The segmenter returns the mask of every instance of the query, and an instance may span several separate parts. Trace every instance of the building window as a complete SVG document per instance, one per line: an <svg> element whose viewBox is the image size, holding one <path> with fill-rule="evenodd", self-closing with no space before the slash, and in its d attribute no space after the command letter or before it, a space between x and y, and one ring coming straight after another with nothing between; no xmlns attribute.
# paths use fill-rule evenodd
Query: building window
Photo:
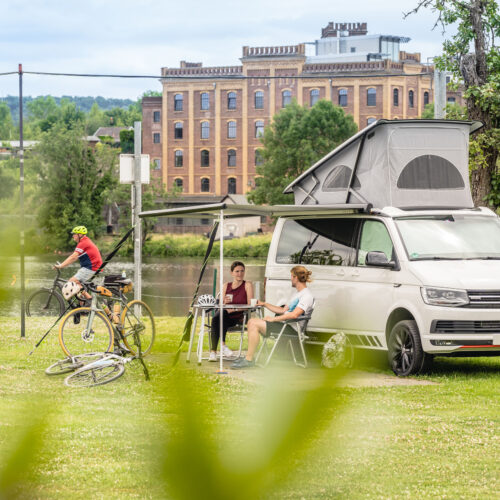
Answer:
<svg viewBox="0 0 500 500"><path fill-rule="evenodd" d="M227 95L227 108L230 109L236 109L236 93L234 92L229 92Z"/></svg>
<svg viewBox="0 0 500 500"><path fill-rule="evenodd" d="M409 103L409 107L412 108L414 107L414 91L412 90L410 90L408 94Z"/></svg>
<svg viewBox="0 0 500 500"><path fill-rule="evenodd" d="M183 151L179 150L176 150L175 153L175 167L182 167L183 165Z"/></svg>
<svg viewBox="0 0 500 500"><path fill-rule="evenodd" d="M367 120L367 125L369 125L375 122L376 120L377 119L373 117L369 117Z"/></svg>
<svg viewBox="0 0 500 500"><path fill-rule="evenodd" d="M448 97L447 100L448 103L453 104L456 102L456 98L454 97Z"/></svg>
<svg viewBox="0 0 500 500"><path fill-rule="evenodd" d="M376 89L372 88L371 88L367 90L367 106L376 106Z"/></svg>
<svg viewBox="0 0 500 500"><path fill-rule="evenodd" d="M177 111L182 111L183 109L183 95L181 94L175 94L174 97L174 110Z"/></svg>
<svg viewBox="0 0 500 500"><path fill-rule="evenodd" d="M264 107L264 93L261 91L256 91L255 94L255 98L254 103L255 109L263 109Z"/></svg>
<svg viewBox="0 0 500 500"><path fill-rule="evenodd" d="M228 194L236 194L236 179L234 178L228 178Z"/></svg>
<svg viewBox="0 0 500 500"><path fill-rule="evenodd" d="M236 121L229 121L227 127L228 125L227 133L227 137L230 138L236 138Z"/></svg>
<svg viewBox="0 0 500 500"><path fill-rule="evenodd" d="M201 122L201 139L209 139L210 133L210 127L209 122L203 121L205 122Z"/></svg>
<svg viewBox="0 0 500 500"><path fill-rule="evenodd" d="M255 166L258 166L263 165L264 161L263 159L262 152L258 149L256 150L255 151Z"/></svg>
<svg viewBox="0 0 500 500"><path fill-rule="evenodd" d="M228 166L231 167L235 167L236 165L236 150L232 149L229 149L228 152Z"/></svg>
<svg viewBox="0 0 500 500"><path fill-rule="evenodd" d="M255 137L258 138L262 137L264 134L264 121L260 120L255 122Z"/></svg>
<svg viewBox="0 0 500 500"><path fill-rule="evenodd" d="M160 134L158 133L154 133L153 136L153 143L157 144L160 143Z"/></svg>
<svg viewBox="0 0 500 500"><path fill-rule="evenodd" d="M292 95L290 90L284 90L282 93L282 106L283 108L291 103L291 97Z"/></svg>
<svg viewBox="0 0 500 500"><path fill-rule="evenodd" d="M346 107L348 104L348 93L346 89L340 89L338 92L338 105L342 107Z"/></svg>
<svg viewBox="0 0 500 500"><path fill-rule="evenodd" d="M201 192L209 192L210 190L210 179L205 177L201 179Z"/></svg>
<svg viewBox="0 0 500 500"><path fill-rule="evenodd" d="M424 106L428 104L429 104L429 92L425 91L427 92L424 92L423 98L423 102Z"/></svg>
<svg viewBox="0 0 500 500"><path fill-rule="evenodd" d="M184 225L184 219L182 218L176 218L174 219L175 221L175 225L180 226Z"/></svg>
<svg viewBox="0 0 500 500"><path fill-rule="evenodd" d="M153 169L156 170L160 170L161 168L161 160L159 159L153 159Z"/></svg>
<svg viewBox="0 0 500 500"><path fill-rule="evenodd" d="M177 122L174 126L174 139L182 139L183 137L183 125L181 122Z"/></svg>
<svg viewBox="0 0 500 500"><path fill-rule="evenodd" d="M174 186L181 191L183 190L183 179L181 178L176 178L174 181Z"/></svg>
<svg viewBox="0 0 500 500"><path fill-rule="evenodd" d="M203 93L201 93L201 100L200 104L201 110L209 110L210 107L209 102L209 94L205 92Z"/></svg>
<svg viewBox="0 0 500 500"><path fill-rule="evenodd" d="M319 99L320 93L319 89L314 89L310 91L310 105L311 107L314 106Z"/></svg>
<svg viewBox="0 0 500 500"><path fill-rule="evenodd" d="M202 167L207 167L210 165L209 152L208 150L201 150L200 159L201 168Z"/></svg>
<svg viewBox="0 0 500 500"><path fill-rule="evenodd" d="M394 107L398 107L399 105L399 90L396 88L394 88L393 93L393 105Z"/></svg>
<svg viewBox="0 0 500 500"><path fill-rule="evenodd" d="M356 51L356 47L351 47L350 50L351 53L355 53Z"/></svg>
<svg viewBox="0 0 500 500"><path fill-rule="evenodd" d="M160 111L154 111L153 114L153 122L158 123L160 122L160 118L161 116Z"/></svg>

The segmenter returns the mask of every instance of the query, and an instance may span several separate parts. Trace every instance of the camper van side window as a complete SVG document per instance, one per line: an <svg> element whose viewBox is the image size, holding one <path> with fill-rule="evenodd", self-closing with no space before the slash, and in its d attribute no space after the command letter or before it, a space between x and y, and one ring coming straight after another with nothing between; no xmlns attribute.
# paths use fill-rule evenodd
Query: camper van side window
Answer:
<svg viewBox="0 0 500 500"><path fill-rule="evenodd" d="M366 254L371 251L383 251L389 261L393 260L393 245L387 229L382 222L375 220L365 220L362 229L358 253L357 262L359 266L365 266Z"/></svg>
<svg viewBox="0 0 500 500"><path fill-rule="evenodd" d="M321 218L319 219L310 219L288 220L284 224L278 245L276 262L282 264L334 265L352 265L356 227L358 223L355 218Z"/></svg>

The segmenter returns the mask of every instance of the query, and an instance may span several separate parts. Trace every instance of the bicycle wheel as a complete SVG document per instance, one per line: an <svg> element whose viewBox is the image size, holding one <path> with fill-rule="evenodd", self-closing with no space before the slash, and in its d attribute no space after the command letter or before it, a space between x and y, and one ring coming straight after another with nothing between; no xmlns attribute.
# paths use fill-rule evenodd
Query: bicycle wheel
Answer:
<svg viewBox="0 0 500 500"><path fill-rule="evenodd" d="M57 292L44 288L36 291L29 297L26 303L26 316L40 316L45 317L49 316L58 317L64 312L66 308L64 298Z"/></svg>
<svg viewBox="0 0 500 500"><path fill-rule="evenodd" d="M108 352L112 349L114 337L114 333L113 327L110 322L102 312L98 311L93 311L93 315L90 308L84 307L80 307L70 311L62 318L59 330L59 342L65 354L70 357L85 354L99 352Z"/></svg>
<svg viewBox="0 0 500 500"><path fill-rule="evenodd" d="M76 370L83 367L84 365L96 360L103 356L103 353L90 353L72 357L68 357L58 361L54 363L45 369L45 373L50 376L57 375L65 374Z"/></svg>
<svg viewBox="0 0 500 500"><path fill-rule="evenodd" d="M138 300L133 300L127 304L122 312L121 319L123 341L125 345L134 355L139 351L134 336L134 332L138 333L140 338L142 355L146 355L150 352L154 342L155 336L155 326L153 314L151 310L147 304Z"/></svg>
<svg viewBox="0 0 500 500"><path fill-rule="evenodd" d="M97 366L90 366L81 368L67 377L64 382L66 386L73 387L88 387L107 384L119 378L124 372L124 364L114 358L105 363Z"/></svg>

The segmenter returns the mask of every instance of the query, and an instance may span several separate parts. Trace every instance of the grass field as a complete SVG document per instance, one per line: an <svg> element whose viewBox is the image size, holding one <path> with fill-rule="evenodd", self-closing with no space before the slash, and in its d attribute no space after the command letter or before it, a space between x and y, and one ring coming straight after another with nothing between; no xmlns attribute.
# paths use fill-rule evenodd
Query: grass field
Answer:
<svg viewBox="0 0 500 500"><path fill-rule="evenodd" d="M303 373L300 368L284 372L269 370L269 384L256 384L226 375L215 375L181 362L175 373L170 373L170 360L182 332L183 318L158 318L158 339L148 363L152 381L146 382L140 367L132 363L118 382L91 389L66 389L61 378L45 376L44 368L62 356L55 331L29 359L27 354L45 329L43 322L28 322L27 339L19 339L18 319L0 318L3 343L0 358L0 472L0 497L7 497L2 489L9 477L19 474L19 495L23 498L254 498L482 498L500 498L500 358L453 359L437 358L433 373L423 378L436 384L420 385L348 388L325 376L326 370L316 370L318 381L313 389L306 391L293 381ZM386 371L385 365L364 359L362 369L373 372ZM26 454L19 442L28 424L35 425L25 437ZM21 458L14 462L16 448ZM35 452L32 463L29 459L30 451ZM6 472L10 460L12 471Z"/></svg>

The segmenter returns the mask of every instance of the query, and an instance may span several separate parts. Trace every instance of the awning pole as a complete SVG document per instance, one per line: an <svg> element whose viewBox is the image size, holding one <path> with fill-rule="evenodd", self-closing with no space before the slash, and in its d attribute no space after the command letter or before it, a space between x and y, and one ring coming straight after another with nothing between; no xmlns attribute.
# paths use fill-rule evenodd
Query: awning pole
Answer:
<svg viewBox="0 0 500 500"><path fill-rule="evenodd" d="M219 219L219 240L220 244L219 267L219 327L220 328L219 335L219 341L220 365L219 369L218 374L225 374L228 373L224 371L223 360L223 348L222 344L223 340L223 303L225 298L223 295L223 254L224 220L224 214L223 209L221 209Z"/></svg>

